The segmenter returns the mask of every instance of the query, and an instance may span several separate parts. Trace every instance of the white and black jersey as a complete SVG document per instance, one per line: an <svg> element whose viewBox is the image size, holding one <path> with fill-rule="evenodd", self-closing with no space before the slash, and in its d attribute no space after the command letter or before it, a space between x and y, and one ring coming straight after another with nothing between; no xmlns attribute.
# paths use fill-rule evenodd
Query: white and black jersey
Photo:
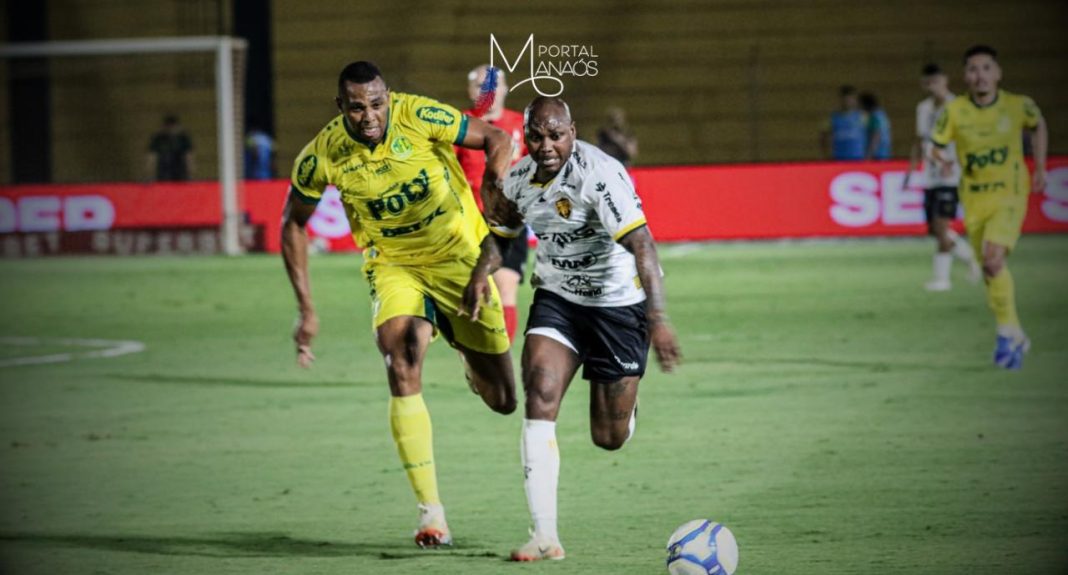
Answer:
<svg viewBox="0 0 1068 575"><path fill-rule="evenodd" d="M527 225L532 229L538 240L532 286L548 290L573 303L595 307L627 306L644 301L647 296L639 283L635 259L617 240L646 223L641 204L629 175L620 163L589 143L576 139L571 156L552 181L543 185L531 182L537 168L535 161L528 155L518 162L509 173L504 190L505 196L516 204Z"/></svg>
<svg viewBox="0 0 1068 575"><path fill-rule="evenodd" d="M933 144L930 139L937 119L946 105L953 100L954 96L950 94L941 106L937 105L933 97L926 98L917 105L916 112L916 133L923 141L925 189L946 188L956 188L959 183L961 172L953 142L949 144L945 150L946 156L952 160L952 170L947 174L943 174L941 166L929 159L931 148Z"/></svg>

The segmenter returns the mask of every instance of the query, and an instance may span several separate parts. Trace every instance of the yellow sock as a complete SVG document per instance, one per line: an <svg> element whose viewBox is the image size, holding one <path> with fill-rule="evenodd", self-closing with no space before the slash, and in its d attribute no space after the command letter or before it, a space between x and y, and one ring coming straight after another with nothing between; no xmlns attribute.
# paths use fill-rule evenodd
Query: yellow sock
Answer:
<svg viewBox="0 0 1068 575"><path fill-rule="evenodd" d="M421 394L399 397L391 397L389 405L389 415L392 434L402 463L419 503L426 504L440 504L433 454L431 419Z"/></svg>
<svg viewBox="0 0 1068 575"><path fill-rule="evenodd" d="M1016 309L1013 278L1007 266L1003 266L1000 272L992 278L988 278L986 282L987 297L989 306L994 314L998 327L1019 328L1020 324Z"/></svg>

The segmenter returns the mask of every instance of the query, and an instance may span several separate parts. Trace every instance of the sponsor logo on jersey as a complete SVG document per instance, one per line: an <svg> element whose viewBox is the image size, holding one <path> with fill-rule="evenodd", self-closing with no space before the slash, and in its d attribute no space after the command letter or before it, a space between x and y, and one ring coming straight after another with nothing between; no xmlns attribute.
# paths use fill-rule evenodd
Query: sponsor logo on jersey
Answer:
<svg viewBox="0 0 1068 575"><path fill-rule="evenodd" d="M343 142L337 146L334 151L331 155L331 161L336 162L345 157L351 154L353 150L353 145L349 142Z"/></svg>
<svg viewBox="0 0 1068 575"><path fill-rule="evenodd" d="M436 210L421 220L407 226L388 228L383 228L382 233L383 237L397 237L418 231L430 225L437 217L445 214L447 211L439 206Z"/></svg>
<svg viewBox="0 0 1068 575"><path fill-rule="evenodd" d="M513 170L509 173L509 177L520 177L524 176L529 173L533 165L531 164L526 167Z"/></svg>
<svg viewBox="0 0 1068 575"><path fill-rule="evenodd" d="M593 278L587 275L574 275L568 277L561 286L562 290L568 293L582 297L591 297L589 298L601 297L604 293L604 287L595 283Z"/></svg>
<svg viewBox="0 0 1068 575"><path fill-rule="evenodd" d="M401 160L406 159L412 155L414 148L410 140L408 140L404 135L398 135L392 142L390 148L391 152L396 158Z"/></svg>
<svg viewBox="0 0 1068 575"><path fill-rule="evenodd" d="M611 196L611 193L606 189L607 187L604 182L598 182L595 187L596 191L603 194L605 202L616 221L617 225L622 222L622 217Z"/></svg>
<svg viewBox="0 0 1068 575"><path fill-rule="evenodd" d="M433 106L424 106L416 110L416 116L423 121L444 126L449 126L455 123L455 116L447 110Z"/></svg>
<svg viewBox="0 0 1068 575"><path fill-rule="evenodd" d="M638 370L639 366L638 362L634 361L625 362L620 359L617 355L613 354L614 359L620 367L626 370Z"/></svg>
<svg viewBox="0 0 1068 575"><path fill-rule="evenodd" d="M576 230L563 232L539 233L534 233L539 241L551 242L561 247L565 246L576 241L593 237L597 235L597 231L588 225L585 225Z"/></svg>
<svg viewBox="0 0 1068 575"><path fill-rule="evenodd" d="M400 185L400 189L397 193L385 194L382 197L365 202L374 220L382 220L386 214L397 215L404 211L408 206L424 202L430 195L430 185L429 176L424 168L415 178Z"/></svg>
<svg viewBox="0 0 1068 575"><path fill-rule="evenodd" d="M376 175L383 175L391 170L391 166L389 162L383 161L382 163L383 165L376 169L375 172Z"/></svg>
<svg viewBox="0 0 1068 575"><path fill-rule="evenodd" d="M572 208L570 200L567 198L561 198L555 202L556 211L561 217L565 219L569 219L572 212Z"/></svg>
<svg viewBox="0 0 1068 575"><path fill-rule="evenodd" d="M588 268L598 261L597 256L591 252L560 256L549 256L549 262L554 268L566 271L574 271Z"/></svg>
<svg viewBox="0 0 1068 575"><path fill-rule="evenodd" d="M995 148L983 152L975 153L967 153L965 159L966 160L965 171L972 174L976 169L982 169L991 166L999 166L1005 164L1008 158L1009 150L1007 146Z"/></svg>

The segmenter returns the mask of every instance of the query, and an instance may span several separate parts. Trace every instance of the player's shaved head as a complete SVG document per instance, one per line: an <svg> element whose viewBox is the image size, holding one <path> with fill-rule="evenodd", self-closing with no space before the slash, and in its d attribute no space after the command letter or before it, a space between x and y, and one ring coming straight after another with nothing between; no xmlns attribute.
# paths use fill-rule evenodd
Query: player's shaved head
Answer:
<svg viewBox="0 0 1068 575"><path fill-rule="evenodd" d="M535 123L548 127L552 125L569 125L573 123L568 105L562 98L554 97L539 96L528 105L524 112L524 126L528 127Z"/></svg>

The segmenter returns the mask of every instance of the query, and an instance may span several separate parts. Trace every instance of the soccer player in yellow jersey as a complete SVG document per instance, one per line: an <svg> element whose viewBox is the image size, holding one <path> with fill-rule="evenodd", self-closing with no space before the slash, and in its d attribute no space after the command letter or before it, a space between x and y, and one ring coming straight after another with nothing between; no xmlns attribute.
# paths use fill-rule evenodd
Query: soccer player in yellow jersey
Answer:
<svg viewBox="0 0 1068 575"><path fill-rule="evenodd" d="M429 98L390 91L376 65L362 61L350 64L339 74L337 104L340 111L300 153L295 162L282 230L283 258L299 305L299 322L294 332L298 363L307 368L314 359L310 346L319 324L311 296L307 264L307 239L304 228L328 184L338 189L357 243L364 248L364 271L370 290L376 343L384 359L390 391L389 420L399 455L418 502L420 519L415 541L425 548L452 543L438 491L433 454L430 416L421 394L421 369L426 349L434 334L440 332L461 353L470 385L492 410L508 415L516 409L515 386L508 339L498 293L488 275L499 263L500 253L473 198L453 150L453 144L484 151L488 159L482 187L500 190L512 157L512 138L505 132Z"/></svg>
<svg viewBox="0 0 1068 575"><path fill-rule="evenodd" d="M962 170L960 194L964 207L967 232L976 252L981 257L989 305L995 316L997 327L994 364L1004 369L1019 369L1030 344L1016 312L1013 278L1006 264L1006 258L1015 247L1027 211L1029 191L1042 192L1046 186L1047 128L1040 111L1030 98L998 89L1001 74L996 51L989 46L979 45L966 50L964 57L964 77L969 93L968 98L958 98L947 104L936 122L931 138L935 146L932 151L933 159L945 165L951 160L943 148L953 141ZM1029 179L1022 148L1022 131L1031 132L1035 165L1034 172Z"/></svg>

